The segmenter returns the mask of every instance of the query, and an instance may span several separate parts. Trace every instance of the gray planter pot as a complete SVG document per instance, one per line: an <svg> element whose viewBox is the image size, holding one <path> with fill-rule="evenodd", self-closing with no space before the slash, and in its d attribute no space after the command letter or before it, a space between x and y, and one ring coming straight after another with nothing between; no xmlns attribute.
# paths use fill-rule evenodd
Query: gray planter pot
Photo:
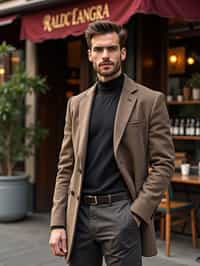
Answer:
<svg viewBox="0 0 200 266"><path fill-rule="evenodd" d="M15 221L21 219L25 217L28 211L28 177L24 175L20 175L22 176L0 176L0 222L8 222Z"/></svg>

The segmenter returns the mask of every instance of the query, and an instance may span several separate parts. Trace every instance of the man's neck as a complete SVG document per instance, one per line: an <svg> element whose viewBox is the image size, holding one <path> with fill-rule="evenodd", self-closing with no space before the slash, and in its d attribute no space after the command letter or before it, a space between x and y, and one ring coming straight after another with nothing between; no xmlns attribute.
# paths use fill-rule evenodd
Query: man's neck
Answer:
<svg viewBox="0 0 200 266"><path fill-rule="evenodd" d="M114 79L121 75L121 73L122 73L121 68L118 72L113 75L108 77L106 76L102 76L98 74L97 73L98 80L102 82L106 82Z"/></svg>

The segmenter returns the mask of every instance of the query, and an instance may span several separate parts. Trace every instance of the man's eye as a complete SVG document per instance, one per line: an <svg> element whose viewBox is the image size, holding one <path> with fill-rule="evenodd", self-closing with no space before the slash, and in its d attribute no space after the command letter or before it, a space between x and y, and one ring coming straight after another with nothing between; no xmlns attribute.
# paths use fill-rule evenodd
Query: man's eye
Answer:
<svg viewBox="0 0 200 266"><path fill-rule="evenodd" d="M107 51L114 52L112 51L117 51L118 47L116 46L111 46L107 48L109 50Z"/></svg>
<svg viewBox="0 0 200 266"><path fill-rule="evenodd" d="M103 48L101 47L94 47L93 51L98 52L102 52L103 50Z"/></svg>

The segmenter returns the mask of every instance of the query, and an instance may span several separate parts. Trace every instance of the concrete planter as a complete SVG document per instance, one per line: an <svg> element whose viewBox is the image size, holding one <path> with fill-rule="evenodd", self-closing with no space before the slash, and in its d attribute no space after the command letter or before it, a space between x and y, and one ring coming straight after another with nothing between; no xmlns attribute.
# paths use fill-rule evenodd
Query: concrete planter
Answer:
<svg viewBox="0 0 200 266"><path fill-rule="evenodd" d="M0 222L8 222L15 221L21 219L25 217L28 211L28 177L24 175L20 175L22 176L0 176Z"/></svg>

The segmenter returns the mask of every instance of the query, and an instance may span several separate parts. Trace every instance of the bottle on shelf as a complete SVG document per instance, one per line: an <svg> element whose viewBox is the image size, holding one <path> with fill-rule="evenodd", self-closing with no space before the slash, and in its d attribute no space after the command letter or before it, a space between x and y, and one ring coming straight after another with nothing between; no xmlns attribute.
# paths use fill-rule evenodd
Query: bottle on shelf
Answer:
<svg viewBox="0 0 200 266"><path fill-rule="evenodd" d="M179 118L175 118L173 131L173 135L177 136L178 134L179 136Z"/></svg>
<svg viewBox="0 0 200 266"><path fill-rule="evenodd" d="M200 160L198 163L198 176L200 176Z"/></svg>
<svg viewBox="0 0 200 266"><path fill-rule="evenodd" d="M179 134L180 136L184 136L185 134L185 122L184 118L182 118L180 119L179 130Z"/></svg>
<svg viewBox="0 0 200 266"><path fill-rule="evenodd" d="M200 118L196 119L195 130L195 134L196 136L200 136L200 119L198 119Z"/></svg>
<svg viewBox="0 0 200 266"><path fill-rule="evenodd" d="M188 118L186 119L185 132L186 137L187 136L191 136L191 125L190 127L191 122L190 118Z"/></svg>
<svg viewBox="0 0 200 266"><path fill-rule="evenodd" d="M191 118L190 129L190 134L191 136L195 136L195 119L193 118Z"/></svg>

